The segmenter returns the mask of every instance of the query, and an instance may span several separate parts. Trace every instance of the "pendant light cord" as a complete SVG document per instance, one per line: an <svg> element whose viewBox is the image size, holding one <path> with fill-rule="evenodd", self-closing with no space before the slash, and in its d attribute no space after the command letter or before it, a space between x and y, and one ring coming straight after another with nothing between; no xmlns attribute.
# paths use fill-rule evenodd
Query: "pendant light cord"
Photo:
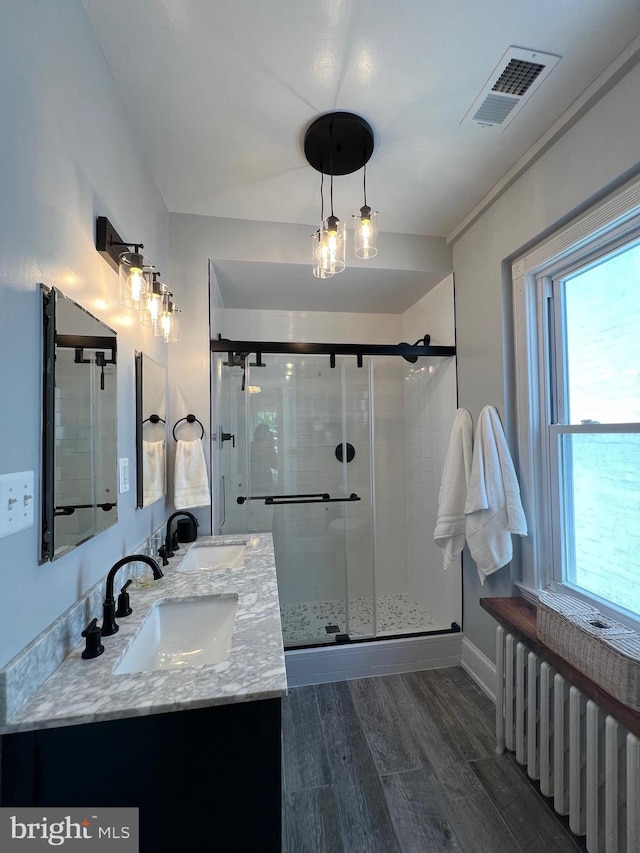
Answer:
<svg viewBox="0 0 640 853"><path fill-rule="evenodd" d="M364 201L364 205L367 206L366 189L366 161L363 166L363 179Z"/></svg>
<svg viewBox="0 0 640 853"><path fill-rule="evenodd" d="M329 126L329 154L330 176L330 192L331 212L331 216L334 217L333 204L333 121Z"/></svg>

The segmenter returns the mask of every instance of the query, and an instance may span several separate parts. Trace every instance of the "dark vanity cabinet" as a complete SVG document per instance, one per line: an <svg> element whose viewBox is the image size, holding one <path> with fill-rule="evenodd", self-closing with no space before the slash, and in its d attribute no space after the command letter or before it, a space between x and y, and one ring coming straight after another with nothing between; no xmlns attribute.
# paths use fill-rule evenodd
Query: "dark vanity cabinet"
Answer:
<svg viewBox="0 0 640 853"><path fill-rule="evenodd" d="M2 740L2 806L131 806L139 808L141 853L168 851L238 853L277 853L281 848L281 698L264 700L7 735Z"/></svg>

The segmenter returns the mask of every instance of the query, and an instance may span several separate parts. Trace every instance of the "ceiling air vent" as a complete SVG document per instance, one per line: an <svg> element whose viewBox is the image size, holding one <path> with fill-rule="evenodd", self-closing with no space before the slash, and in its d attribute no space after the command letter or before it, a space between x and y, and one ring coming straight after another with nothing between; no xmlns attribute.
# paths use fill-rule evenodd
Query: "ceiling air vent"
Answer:
<svg viewBox="0 0 640 853"><path fill-rule="evenodd" d="M471 121L482 126L507 126L560 60L561 56L510 46L493 71L489 79L465 116L463 122Z"/></svg>

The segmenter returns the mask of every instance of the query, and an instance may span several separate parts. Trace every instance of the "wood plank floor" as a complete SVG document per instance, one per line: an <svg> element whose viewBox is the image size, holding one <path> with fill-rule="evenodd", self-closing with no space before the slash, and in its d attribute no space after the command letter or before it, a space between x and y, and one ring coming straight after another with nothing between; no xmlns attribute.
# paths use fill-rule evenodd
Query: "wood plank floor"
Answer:
<svg viewBox="0 0 640 853"><path fill-rule="evenodd" d="M509 755L494 755L494 707L461 668L453 668L294 688L283 704L283 850L287 853L478 853L577 853L582 850L541 796L534 789Z"/></svg>

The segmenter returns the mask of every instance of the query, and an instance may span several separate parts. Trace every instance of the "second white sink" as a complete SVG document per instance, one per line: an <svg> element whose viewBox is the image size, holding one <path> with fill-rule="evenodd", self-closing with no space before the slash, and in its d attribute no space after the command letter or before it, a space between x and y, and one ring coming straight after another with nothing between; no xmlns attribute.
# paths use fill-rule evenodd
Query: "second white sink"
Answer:
<svg viewBox="0 0 640 853"><path fill-rule="evenodd" d="M137 633L114 668L114 674L159 670L174 670L196 665L213 664L227 659L230 652L238 599L237 595L222 594L189 599L166 600L154 605Z"/></svg>
<svg viewBox="0 0 640 853"><path fill-rule="evenodd" d="M225 544L194 545L179 565L177 570L182 572L207 571L221 569L237 568L244 566L244 557L246 545L241 543Z"/></svg>

